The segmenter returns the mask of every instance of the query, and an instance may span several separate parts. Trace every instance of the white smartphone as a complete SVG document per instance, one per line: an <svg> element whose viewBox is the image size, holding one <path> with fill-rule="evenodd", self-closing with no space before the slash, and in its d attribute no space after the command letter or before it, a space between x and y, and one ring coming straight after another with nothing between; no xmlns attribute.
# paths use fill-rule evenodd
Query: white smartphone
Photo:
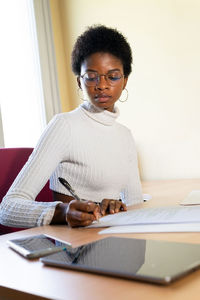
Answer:
<svg viewBox="0 0 200 300"><path fill-rule="evenodd" d="M21 238L10 240L7 241L8 246L18 253L25 257L29 259L37 258L65 250L66 250L66 246L71 248L71 244L67 242L62 241L50 236L43 234L40 235L32 236Z"/></svg>

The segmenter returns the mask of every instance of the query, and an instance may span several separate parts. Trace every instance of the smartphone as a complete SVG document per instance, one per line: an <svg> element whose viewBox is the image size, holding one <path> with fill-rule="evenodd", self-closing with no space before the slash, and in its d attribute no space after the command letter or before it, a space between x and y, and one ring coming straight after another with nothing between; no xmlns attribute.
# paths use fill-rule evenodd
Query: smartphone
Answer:
<svg viewBox="0 0 200 300"><path fill-rule="evenodd" d="M41 257L58 252L65 250L66 250L66 247L71 247L71 244L67 242L62 241L50 236L43 234L39 235L9 240L7 242L8 246L15 251L21 255L29 259L37 258Z"/></svg>

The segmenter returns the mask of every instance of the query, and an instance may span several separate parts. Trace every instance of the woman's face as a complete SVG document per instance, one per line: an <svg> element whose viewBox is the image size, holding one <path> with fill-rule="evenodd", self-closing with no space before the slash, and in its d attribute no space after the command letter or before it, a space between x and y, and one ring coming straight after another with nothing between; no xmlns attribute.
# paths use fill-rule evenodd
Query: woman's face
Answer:
<svg viewBox="0 0 200 300"><path fill-rule="evenodd" d="M84 99L91 101L94 105L98 107L109 111L113 111L114 103L119 99L122 92L126 85L128 78L123 77L123 66L121 60L109 53L98 52L91 55L86 59L84 61L81 66L81 74L77 79L79 87L81 88L84 94ZM106 77L101 75L108 75Z"/></svg>

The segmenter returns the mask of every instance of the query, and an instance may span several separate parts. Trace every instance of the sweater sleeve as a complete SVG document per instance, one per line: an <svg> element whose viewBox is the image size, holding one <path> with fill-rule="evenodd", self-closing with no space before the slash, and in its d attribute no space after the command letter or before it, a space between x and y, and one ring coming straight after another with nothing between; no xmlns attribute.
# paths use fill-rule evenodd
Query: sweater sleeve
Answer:
<svg viewBox="0 0 200 300"><path fill-rule="evenodd" d="M50 224L54 214L55 208L59 202L44 202L37 202L35 199L57 166L62 160L68 146L70 133L66 120L65 121L61 114L54 117L47 127L34 150L30 156L27 162L18 175L2 201L0 208L0 223L7 226L18 227L32 227Z"/></svg>
<svg viewBox="0 0 200 300"><path fill-rule="evenodd" d="M128 156L129 162L129 176L126 189L125 190L121 195L122 201L127 204L125 205L130 205L137 204L143 202L143 199L142 190L139 172L137 154L135 142L131 133L129 129L128 147L129 151L129 158Z"/></svg>

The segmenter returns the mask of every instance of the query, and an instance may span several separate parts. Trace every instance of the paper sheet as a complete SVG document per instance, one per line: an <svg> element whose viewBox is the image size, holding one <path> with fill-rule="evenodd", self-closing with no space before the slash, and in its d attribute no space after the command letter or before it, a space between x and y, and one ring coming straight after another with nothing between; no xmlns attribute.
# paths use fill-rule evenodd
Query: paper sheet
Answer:
<svg viewBox="0 0 200 300"><path fill-rule="evenodd" d="M99 234L103 234L132 233L152 233L171 232L200 232L200 223L191 223L187 224L183 223L185 224L157 224L139 225L119 226L115 226L104 229L99 232Z"/></svg>
<svg viewBox="0 0 200 300"><path fill-rule="evenodd" d="M200 205L200 190L193 190L193 192L192 190L184 200L179 203L182 205Z"/></svg>
<svg viewBox="0 0 200 300"><path fill-rule="evenodd" d="M174 206L172 207L158 207L152 208L136 209L130 210L126 212L122 212L108 215L104 217L100 218L99 222L92 222L94 223L86 228L101 227L105 227L125 225L133 225L158 224L191 223L200 223L200 206Z"/></svg>

